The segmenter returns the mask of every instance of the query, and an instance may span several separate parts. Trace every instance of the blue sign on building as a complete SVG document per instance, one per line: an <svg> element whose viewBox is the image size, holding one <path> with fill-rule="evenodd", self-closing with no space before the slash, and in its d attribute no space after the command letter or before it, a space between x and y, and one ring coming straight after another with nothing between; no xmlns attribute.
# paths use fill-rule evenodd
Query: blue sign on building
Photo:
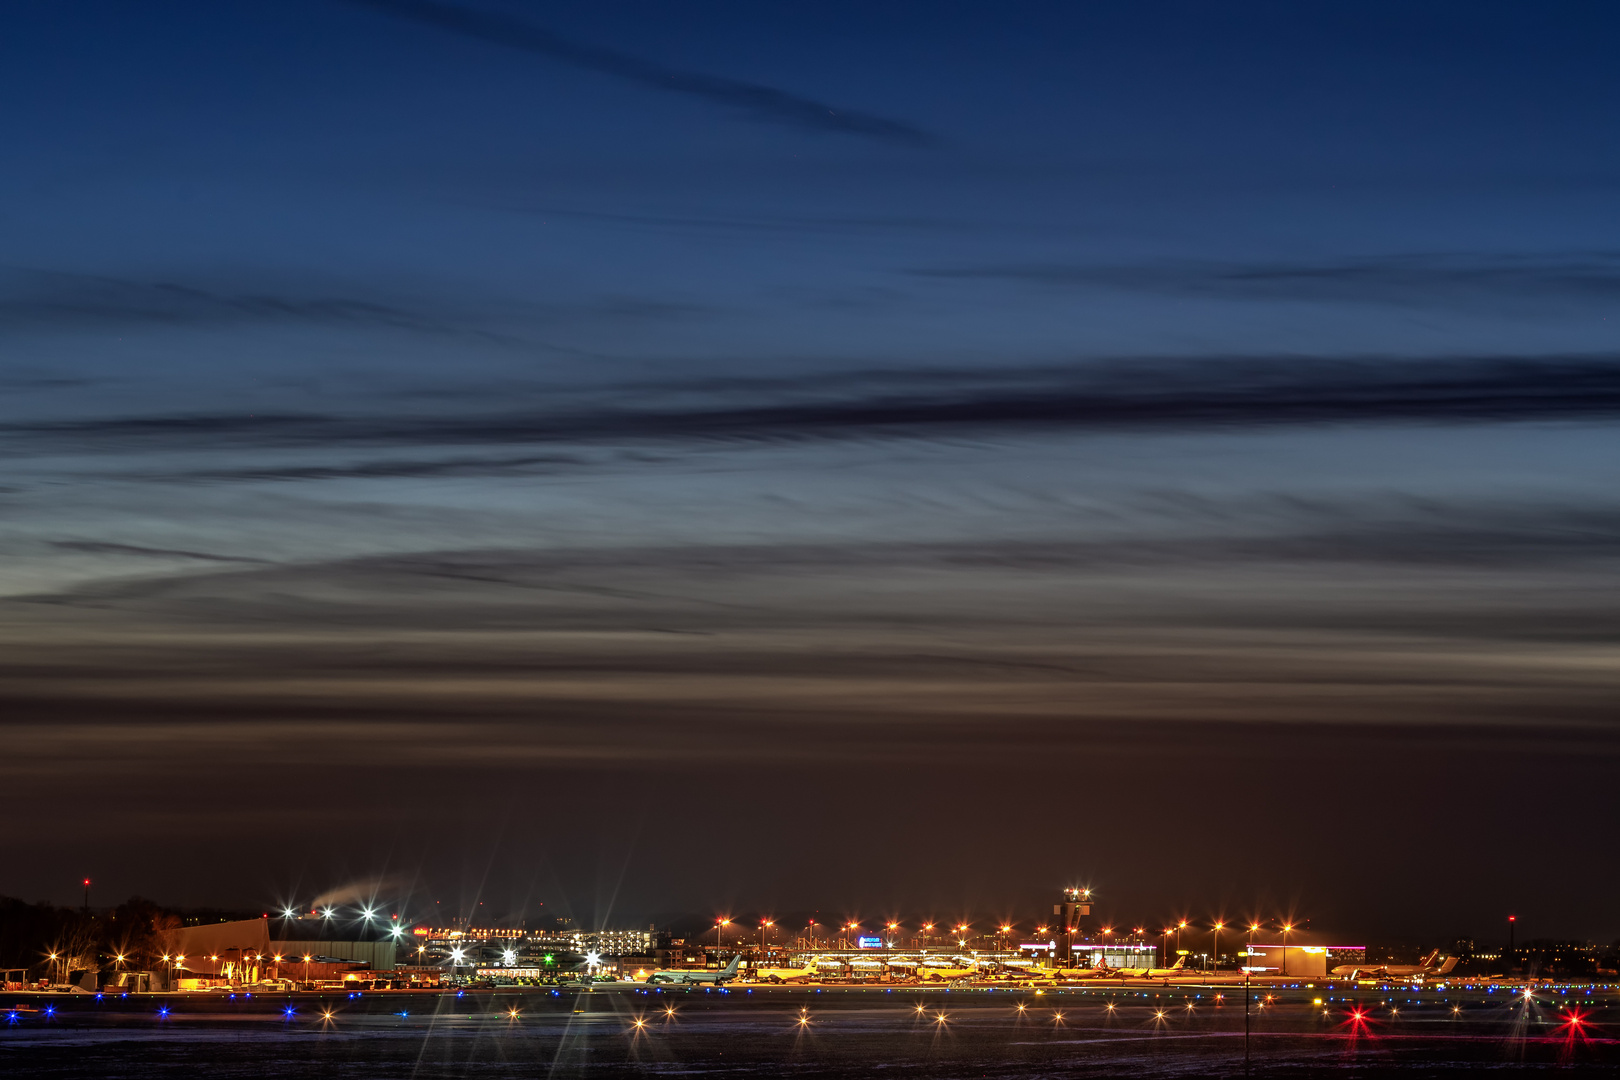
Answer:
<svg viewBox="0 0 1620 1080"><path fill-rule="evenodd" d="M864 949L871 948L882 948L884 944L883 938L877 937L861 936L857 939L859 947Z"/></svg>

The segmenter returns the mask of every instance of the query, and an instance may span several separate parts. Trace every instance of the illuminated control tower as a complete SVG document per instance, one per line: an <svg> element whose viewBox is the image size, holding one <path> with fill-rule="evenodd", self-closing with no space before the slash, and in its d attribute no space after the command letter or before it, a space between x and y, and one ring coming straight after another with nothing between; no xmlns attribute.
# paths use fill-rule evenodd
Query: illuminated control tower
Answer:
<svg viewBox="0 0 1620 1080"><path fill-rule="evenodd" d="M1073 959L1073 947L1076 936L1083 936L1091 913L1091 889L1071 887L1064 889L1064 902L1054 905L1053 915L1057 917L1057 966L1062 967L1071 966Z"/></svg>

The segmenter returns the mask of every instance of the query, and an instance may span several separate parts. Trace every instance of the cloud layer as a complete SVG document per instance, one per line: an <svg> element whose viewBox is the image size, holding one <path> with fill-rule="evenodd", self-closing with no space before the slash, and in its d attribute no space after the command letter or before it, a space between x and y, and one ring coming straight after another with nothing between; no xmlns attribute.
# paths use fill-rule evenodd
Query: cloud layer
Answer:
<svg viewBox="0 0 1620 1080"><path fill-rule="evenodd" d="M1605 357L1539 360L1518 359L1337 361L1212 359L1198 362L1095 363L1069 369L967 374L949 371L854 377L845 384L818 376L813 396L795 382L740 381L734 396L752 400L729 404L724 382L703 383L714 403L677 409L633 402L516 412L350 416L276 413L157 415L0 424L0 440L33 448L321 447L631 443L732 443L975 435L1048 431L1184 431L1312 425L1597 420L1620 414L1620 361Z"/></svg>

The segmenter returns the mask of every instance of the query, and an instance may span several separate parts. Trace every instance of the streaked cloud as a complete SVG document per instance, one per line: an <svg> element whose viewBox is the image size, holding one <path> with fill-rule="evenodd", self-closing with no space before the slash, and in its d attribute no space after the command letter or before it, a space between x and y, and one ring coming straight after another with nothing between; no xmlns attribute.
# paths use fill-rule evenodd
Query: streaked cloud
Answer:
<svg viewBox="0 0 1620 1080"><path fill-rule="evenodd" d="M906 146L926 145L933 139L915 125L862 110L836 107L773 86L682 69L609 48L572 41L526 19L500 12L426 0L349 0L392 16L609 76L657 92L689 98L730 109L750 119L805 130L850 135Z"/></svg>
<svg viewBox="0 0 1620 1080"><path fill-rule="evenodd" d="M1025 432L1159 432L1405 423L1439 424L1604 419L1620 413L1620 360L1611 357L1535 358L1325 360L1216 358L1197 361L1098 362L1063 368L962 371L947 370L814 378L812 395L797 380L701 380L702 395L684 408L647 402L644 395L604 399L600 393L558 406L519 411L497 408L356 414L283 412L160 414L12 422L0 425L0 442L29 449L133 450L227 448L585 444L748 444L904 437L992 435Z"/></svg>
<svg viewBox="0 0 1620 1080"><path fill-rule="evenodd" d="M1150 293L1179 298L1259 302L1343 303L1479 309L1488 306L1606 305L1620 298L1620 257L1608 251L1563 255L1401 254L1316 261L1171 260L1136 264L1041 262L918 269L915 274L932 278L1021 282L1036 286Z"/></svg>

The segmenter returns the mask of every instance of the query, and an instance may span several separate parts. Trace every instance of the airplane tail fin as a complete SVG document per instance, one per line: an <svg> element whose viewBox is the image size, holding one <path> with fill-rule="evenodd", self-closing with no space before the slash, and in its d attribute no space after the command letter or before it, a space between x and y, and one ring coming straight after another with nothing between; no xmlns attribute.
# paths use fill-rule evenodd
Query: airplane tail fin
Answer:
<svg viewBox="0 0 1620 1080"><path fill-rule="evenodd" d="M742 956L739 954L734 956L722 973L726 978L734 977L739 972Z"/></svg>
<svg viewBox="0 0 1620 1080"><path fill-rule="evenodd" d="M1459 958L1454 956L1447 956L1436 973L1443 975L1448 974L1455 968L1459 961Z"/></svg>
<svg viewBox="0 0 1620 1080"><path fill-rule="evenodd" d="M1440 954L1440 951L1437 947L1422 959L1421 964L1425 969L1433 966Z"/></svg>
<svg viewBox="0 0 1620 1080"><path fill-rule="evenodd" d="M1183 970L1187 958L1184 956L1180 956L1172 966L1172 970Z"/></svg>

